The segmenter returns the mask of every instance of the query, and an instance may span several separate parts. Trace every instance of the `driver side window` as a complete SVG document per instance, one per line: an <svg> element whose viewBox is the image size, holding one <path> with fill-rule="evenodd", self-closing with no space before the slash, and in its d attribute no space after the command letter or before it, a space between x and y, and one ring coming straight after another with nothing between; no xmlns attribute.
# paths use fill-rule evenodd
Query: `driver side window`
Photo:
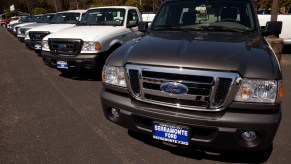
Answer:
<svg viewBox="0 0 291 164"><path fill-rule="evenodd" d="M127 19L127 23L128 25L129 21L138 21L139 18L138 17L137 11L135 10L129 10L128 13Z"/></svg>

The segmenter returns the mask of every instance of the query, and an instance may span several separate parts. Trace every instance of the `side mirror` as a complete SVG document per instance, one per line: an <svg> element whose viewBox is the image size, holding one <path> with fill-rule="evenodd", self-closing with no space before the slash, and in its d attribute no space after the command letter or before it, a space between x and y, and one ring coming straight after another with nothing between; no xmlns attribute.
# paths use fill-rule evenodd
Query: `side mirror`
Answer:
<svg viewBox="0 0 291 164"><path fill-rule="evenodd" d="M138 25L138 31L146 33L144 32L147 32L148 28L148 22L139 22Z"/></svg>
<svg viewBox="0 0 291 164"><path fill-rule="evenodd" d="M127 28L136 27L138 25L138 21L129 21L127 25Z"/></svg>
<svg viewBox="0 0 291 164"><path fill-rule="evenodd" d="M283 25L282 21L268 21L266 24L265 30L262 31L262 33L264 36L273 35L279 36L280 33L281 35L282 27L282 23Z"/></svg>

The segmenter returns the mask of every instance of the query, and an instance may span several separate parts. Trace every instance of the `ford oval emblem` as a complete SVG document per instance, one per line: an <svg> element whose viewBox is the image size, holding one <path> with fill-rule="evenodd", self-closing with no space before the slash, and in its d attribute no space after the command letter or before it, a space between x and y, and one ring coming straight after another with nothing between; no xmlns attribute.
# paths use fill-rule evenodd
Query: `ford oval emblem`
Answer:
<svg viewBox="0 0 291 164"><path fill-rule="evenodd" d="M186 94L188 91L188 87L182 84L174 82L168 82L166 83L162 83L160 87L161 90L168 93L173 94Z"/></svg>
<svg viewBox="0 0 291 164"><path fill-rule="evenodd" d="M58 47L60 49L65 49L66 47L67 46L63 44L59 44Z"/></svg>

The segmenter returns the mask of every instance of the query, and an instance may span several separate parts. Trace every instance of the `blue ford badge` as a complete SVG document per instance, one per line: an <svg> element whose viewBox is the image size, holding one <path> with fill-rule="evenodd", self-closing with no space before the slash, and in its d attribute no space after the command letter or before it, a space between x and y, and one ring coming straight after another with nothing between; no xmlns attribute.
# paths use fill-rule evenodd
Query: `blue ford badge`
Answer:
<svg viewBox="0 0 291 164"><path fill-rule="evenodd" d="M63 44L59 44L58 47L60 49L65 49L66 47L67 46Z"/></svg>
<svg viewBox="0 0 291 164"><path fill-rule="evenodd" d="M166 83L162 83L160 87L161 90L168 93L173 94L186 94L188 91L188 87L182 84L174 82L168 82Z"/></svg>

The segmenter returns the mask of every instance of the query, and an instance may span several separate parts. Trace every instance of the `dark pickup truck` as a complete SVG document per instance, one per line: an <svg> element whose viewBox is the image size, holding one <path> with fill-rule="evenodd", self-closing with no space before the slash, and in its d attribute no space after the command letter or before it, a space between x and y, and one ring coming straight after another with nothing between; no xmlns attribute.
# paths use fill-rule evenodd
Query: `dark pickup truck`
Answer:
<svg viewBox="0 0 291 164"><path fill-rule="evenodd" d="M103 69L103 89L101 93L101 99L104 113L107 119L130 130L150 135L155 139L176 144L187 145L193 145L220 149L263 151L271 147L281 120L281 100L283 96L283 92L281 68L275 53L263 37L267 35L278 35L282 27L282 22L268 22L265 31L261 30L252 0L165 0L149 28L145 22L139 22L139 30L146 33L144 37L134 40L120 47L110 55ZM196 20L202 14L204 20Z"/></svg>

